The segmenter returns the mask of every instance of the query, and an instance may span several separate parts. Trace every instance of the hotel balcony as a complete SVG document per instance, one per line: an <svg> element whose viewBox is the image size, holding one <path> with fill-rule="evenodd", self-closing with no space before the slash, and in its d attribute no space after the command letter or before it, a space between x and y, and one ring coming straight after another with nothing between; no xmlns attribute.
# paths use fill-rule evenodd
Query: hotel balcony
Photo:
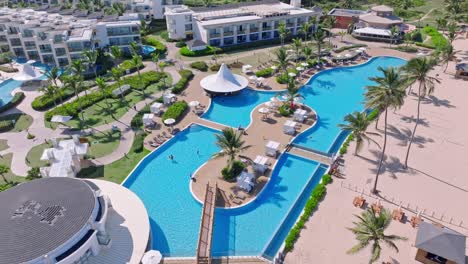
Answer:
<svg viewBox="0 0 468 264"><path fill-rule="evenodd" d="M218 38L222 35L219 33L210 33L209 36L209 38Z"/></svg>
<svg viewBox="0 0 468 264"><path fill-rule="evenodd" d="M287 23L286 26L289 27L294 27L295 24L293 23Z"/></svg>
<svg viewBox="0 0 468 264"><path fill-rule="evenodd" d="M250 28L250 32L252 33L260 31L259 30L259 28Z"/></svg>
<svg viewBox="0 0 468 264"><path fill-rule="evenodd" d="M229 32L225 32L222 34L226 37L227 36L233 36L234 34L234 32L232 31L227 31Z"/></svg>
<svg viewBox="0 0 468 264"><path fill-rule="evenodd" d="M272 27L270 26L266 26L262 27L263 32L264 31L267 31L272 30Z"/></svg>
<svg viewBox="0 0 468 264"><path fill-rule="evenodd" d="M239 35L241 35L246 34L246 30L238 30L237 33Z"/></svg>

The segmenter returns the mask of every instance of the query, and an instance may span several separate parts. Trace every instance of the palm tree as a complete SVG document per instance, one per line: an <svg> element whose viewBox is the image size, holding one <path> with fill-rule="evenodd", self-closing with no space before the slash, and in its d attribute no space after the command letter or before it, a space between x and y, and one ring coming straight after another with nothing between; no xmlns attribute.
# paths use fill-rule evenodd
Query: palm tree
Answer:
<svg viewBox="0 0 468 264"><path fill-rule="evenodd" d="M308 41L307 40L307 36L308 36L311 25L309 22L305 22L300 26L302 27L298 30L304 35L304 42Z"/></svg>
<svg viewBox="0 0 468 264"><path fill-rule="evenodd" d="M310 61L309 60L311 57L313 53L311 48L307 46L305 46L302 51L306 59L306 61Z"/></svg>
<svg viewBox="0 0 468 264"><path fill-rule="evenodd" d="M115 60L120 60L123 56L123 52L121 48L117 46L111 46L109 50L109 52L106 52L106 56L108 56ZM119 63L114 63L117 64Z"/></svg>
<svg viewBox="0 0 468 264"><path fill-rule="evenodd" d="M367 91L365 94L367 108L376 109L380 109L384 111L384 142L374 184L373 192L377 194L377 185L386 149L387 137L388 108L398 109L403 104L406 93L403 87L407 82L400 74L398 70L392 67L386 68L379 67L378 70L383 73L384 77L373 77L369 79L377 84L375 85L366 87Z"/></svg>
<svg viewBox="0 0 468 264"><path fill-rule="evenodd" d="M404 10L408 10L409 8L414 7L414 3L413 0L401 0L399 4L402 9Z"/></svg>
<svg viewBox="0 0 468 264"><path fill-rule="evenodd" d="M110 72L114 81L117 82L118 86L121 87L122 87L121 79L123 75L123 71L119 68L113 67ZM120 93L121 98L123 102L126 102L125 98L123 93Z"/></svg>
<svg viewBox="0 0 468 264"><path fill-rule="evenodd" d="M4 181L4 182L8 184L9 182L6 178L5 174L9 172L10 170L11 169L7 166L2 164L0 164L0 174Z"/></svg>
<svg viewBox="0 0 468 264"><path fill-rule="evenodd" d="M118 16L122 16L123 15L125 11L125 7L123 3L119 2L116 2L112 4L112 11L118 15Z"/></svg>
<svg viewBox="0 0 468 264"><path fill-rule="evenodd" d="M106 112L113 117L113 114L111 110L112 107L108 100L107 83L106 85L105 80L99 77L97 78L96 78L95 82L101 92L104 96L104 100L107 107L106 108Z"/></svg>
<svg viewBox="0 0 468 264"><path fill-rule="evenodd" d="M399 32L399 28L396 26L394 26L390 28L390 38L391 36L390 42L390 46L395 42L395 38L398 36Z"/></svg>
<svg viewBox="0 0 468 264"><path fill-rule="evenodd" d="M140 47L137 43L133 41L134 42L131 42L129 47L130 49L130 53L133 55L139 55Z"/></svg>
<svg viewBox="0 0 468 264"><path fill-rule="evenodd" d="M407 238L395 235L389 235L385 234L385 230L389 227L392 220L391 216L388 210L382 208L381 212L377 215L372 208L361 213L361 215L355 215L359 221L353 223L355 227L348 228L356 237L358 244L347 251L348 254L353 254L357 253L371 245L371 251L372 255L369 263L374 263L380 258L381 250L381 244L383 243L397 252L399 251L394 241L403 240L407 240Z"/></svg>
<svg viewBox="0 0 468 264"><path fill-rule="evenodd" d="M316 42L317 48L317 62L320 63L321 61L321 47L324 42L323 41L326 37L326 35L322 29L319 29L312 34L312 39Z"/></svg>
<svg viewBox="0 0 468 264"><path fill-rule="evenodd" d="M214 134L217 140L216 145L221 148L221 151L213 155L213 158L217 158L227 156L228 158L228 168L231 169L235 159L237 155L246 149L250 147L250 145L245 145L245 141L242 141L242 132L235 130L231 127L223 129L222 134Z"/></svg>
<svg viewBox="0 0 468 264"><path fill-rule="evenodd" d="M304 97L299 93L299 89L297 86L294 78L289 78L288 85L287 83L286 95L288 99L285 101L290 104L290 109L294 109L295 108L295 104L294 104L297 99L300 99Z"/></svg>
<svg viewBox="0 0 468 264"><path fill-rule="evenodd" d="M451 44L453 42L456 37L456 32L458 29L457 25L455 24L457 23L452 22L447 25L448 34L448 38Z"/></svg>
<svg viewBox="0 0 468 264"><path fill-rule="evenodd" d="M283 48L285 40L289 32L284 21L280 21L278 27L278 33L280 37L281 41L281 45Z"/></svg>
<svg viewBox="0 0 468 264"><path fill-rule="evenodd" d="M348 34L347 31L341 30L343 31L339 31L338 34L340 37L340 41L343 42L343 38Z"/></svg>
<svg viewBox="0 0 468 264"><path fill-rule="evenodd" d="M446 64L444 69L444 73L445 73L448 67L449 62L455 60L457 51L455 51L453 46L452 44L448 44L444 46L443 46L439 52L441 56L441 62Z"/></svg>
<svg viewBox="0 0 468 264"><path fill-rule="evenodd" d="M85 50L83 53L83 54L85 58L85 62L88 66L88 67L93 69L95 77L96 79L97 77L97 70L96 65L98 56L98 52L95 50Z"/></svg>
<svg viewBox="0 0 468 264"><path fill-rule="evenodd" d="M53 104L54 102L54 107L57 107L57 103L56 100L55 95L57 92L57 87L51 84L47 84L49 85L44 86L39 89L39 91L43 92L47 97L52 98Z"/></svg>
<svg viewBox="0 0 468 264"><path fill-rule="evenodd" d="M83 128L85 124L85 120L84 111L82 111L82 102L81 102L79 94L81 90L81 86L82 82L78 80L82 78L83 77L79 75L75 75L63 74L61 77L64 83L64 86L74 91L75 97L77 98L76 102L78 102L79 112L80 113L81 113L80 123L80 127L82 127Z"/></svg>
<svg viewBox="0 0 468 264"><path fill-rule="evenodd" d="M460 4L464 1L460 0L445 0L446 6L447 11L451 14L457 15L458 14L462 11L462 4Z"/></svg>
<svg viewBox="0 0 468 264"><path fill-rule="evenodd" d="M287 72L287 67L289 63L289 56L285 48L283 47L278 49L277 49L275 53L277 61L279 67L283 72Z"/></svg>
<svg viewBox="0 0 468 264"><path fill-rule="evenodd" d="M60 69L57 67L52 67L51 69L46 71L44 74L47 77L49 84L53 86L56 93L58 93L60 101L60 102L64 101L62 99L62 93L58 84L58 80L60 76Z"/></svg>
<svg viewBox="0 0 468 264"><path fill-rule="evenodd" d="M142 64L142 58L140 55L136 54L134 54L131 59L131 61L134 67L136 67L137 71L137 74L140 82L140 84L142 79L141 75L140 68ZM146 96L145 87L141 87L141 91L140 89L136 89L143 95L143 98L146 99ZM147 104L146 101L147 100L145 100L145 104Z"/></svg>
<svg viewBox="0 0 468 264"><path fill-rule="evenodd" d="M344 0L342 4L343 8L345 8L350 9L354 7L354 0Z"/></svg>
<svg viewBox="0 0 468 264"><path fill-rule="evenodd" d="M374 135L381 136L377 133L371 132L366 132L367 128L372 121L368 118L367 112L359 113L361 112L355 112L347 115L343 118L348 124L341 124L337 125L344 131L347 131L353 134L354 138L356 141L356 145L354 155L358 155L358 153L362 148L364 140L368 142L368 143L372 142L376 144L376 145L380 147L378 143L369 136Z"/></svg>
<svg viewBox="0 0 468 264"><path fill-rule="evenodd" d="M328 16L326 19L325 23L328 29L329 27L330 31L334 26L336 23L336 17L334 16Z"/></svg>
<svg viewBox="0 0 468 264"><path fill-rule="evenodd" d="M156 70L160 70L159 67L160 54L156 52L155 52L153 53L152 54L152 61L155 65Z"/></svg>
<svg viewBox="0 0 468 264"><path fill-rule="evenodd" d="M296 63L298 59L299 59L301 51L302 46L302 42L300 38L294 38L293 41L293 45L295 52L296 57L295 59Z"/></svg>
<svg viewBox="0 0 468 264"><path fill-rule="evenodd" d="M436 19L437 26L437 30L441 29L445 29L447 25L447 20L445 19L446 18L440 17Z"/></svg>
<svg viewBox="0 0 468 264"><path fill-rule="evenodd" d="M140 22L140 31L142 36L146 36L149 32L150 30L149 26L144 19L141 19Z"/></svg>
<svg viewBox="0 0 468 264"><path fill-rule="evenodd" d="M414 138L416 131L420 121L420 109L421 99L427 95L432 94L435 88L435 84L440 82L437 78L429 76L429 71L431 71L436 64L436 59L429 57L417 57L410 60L404 67L404 69L407 75L408 81L412 83L419 82L418 94L417 115L416 121L407 150L404 166L404 168L407 168L408 160L410 151Z"/></svg>
<svg viewBox="0 0 468 264"><path fill-rule="evenodd" d="M84 71L83 61L81 60L73 60L70 66L71 72L79 77L75 79L75 80L79 82L78 87L82 87L83 77L83 75L82 75ZM85 95L88 95L86 88L85 91Z"/></svg>

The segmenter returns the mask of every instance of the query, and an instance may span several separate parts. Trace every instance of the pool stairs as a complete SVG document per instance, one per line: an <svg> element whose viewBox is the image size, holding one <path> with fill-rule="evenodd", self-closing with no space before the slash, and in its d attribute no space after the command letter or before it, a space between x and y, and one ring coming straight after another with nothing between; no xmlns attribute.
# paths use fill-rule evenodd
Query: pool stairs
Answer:
<svg viewBox="0 0 468 264"><path fill-rule="evenodd" d="M208 183L206 187L205 197L203 205L202 212L198 242L196 260L196 264L212 264L211 251L215 211L216 204L216 200L218 193L218 188L216 183L215 186L212 186Z"/></svg>
<svg viewBox="0 0 468 264"><path fill-rule="evenodd" d="M333 154L326 153L321 151L306 147L292 143L287 150L290 153L308 159L316 161L323 164L329 165L333 163Z"/></svg>

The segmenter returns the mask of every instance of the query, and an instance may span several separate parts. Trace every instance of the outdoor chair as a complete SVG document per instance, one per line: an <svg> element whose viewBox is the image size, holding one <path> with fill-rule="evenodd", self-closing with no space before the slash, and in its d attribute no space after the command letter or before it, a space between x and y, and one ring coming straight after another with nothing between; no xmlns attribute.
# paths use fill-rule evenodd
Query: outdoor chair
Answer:
<svg viewBox="0 0 468 264"><path fill-rule="evenodd" d="M410 222L412 227L415 228L419 226L419 224L424 220L419 216L412 216Z"/></svg>
<svg viewBox="0 0 468 264"><path fill-rule="evenodd" d="M356 197L355 197L353 201L353 205L356 207L361 208L363 207L366 201L362 196L358 196Z"/></svg>
<svg viewBox="0 0 468 264"><path fill-rule="evenodd" d="M392 215L392 219L398 221L402 222L401 221L403 220L405 213L400 209L395 209L394 211L393 209Z"/></svg>

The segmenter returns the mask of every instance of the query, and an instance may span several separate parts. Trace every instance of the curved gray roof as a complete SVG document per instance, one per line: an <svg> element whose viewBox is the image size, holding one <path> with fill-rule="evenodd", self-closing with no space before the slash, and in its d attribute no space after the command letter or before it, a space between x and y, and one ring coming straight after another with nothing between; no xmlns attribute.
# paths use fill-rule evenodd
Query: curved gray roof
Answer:
<svg viewBox="0 0 468 264"><path fill-rule="evenodd" d="M52 251L71 238L86 225L91 216L96 205L96 200L91 187L82 180L67 178L44 178L21 184L15 187L0 193L0 263L20 263L35 259Z"/></svg>

